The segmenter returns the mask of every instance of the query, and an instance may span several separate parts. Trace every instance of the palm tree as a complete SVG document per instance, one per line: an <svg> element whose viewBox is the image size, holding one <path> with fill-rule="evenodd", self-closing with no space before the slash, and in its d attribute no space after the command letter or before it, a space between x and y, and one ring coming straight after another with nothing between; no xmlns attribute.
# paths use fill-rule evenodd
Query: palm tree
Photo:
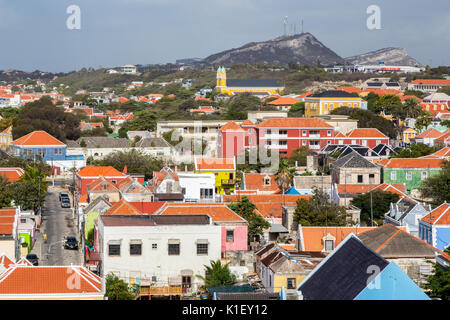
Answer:
<svg viewBox="0 0 450 320"><path fill-rule="evenodd" d="M205 277L198 275L196 276L204 281L204 286L207 288L221 286L229 286L233 285L236 281L236 275L232 274L229 268L230 263L222 264L220 258L216 261L210 260L210 266L204 265L205 269Z"/></svg>
<svg viewBox="0 0 450 320"><path fill-rule="evenodd" d="M412 98L409 98L404 101L403 109L406 116L404 117L407 118L416 118L422 114L422 109L416 99Z"/></svg>
<svg viewBox="0 0 450 320"><path fill-rule="evenodd" d="M278 172L275 177L275 180L280 190L281 189L284 195L285 190L288 190L292 183L293 178L295 169L291 168L289 168L289 164L288 159L284 158L282 158L279 163L279 167Z"/></svg>

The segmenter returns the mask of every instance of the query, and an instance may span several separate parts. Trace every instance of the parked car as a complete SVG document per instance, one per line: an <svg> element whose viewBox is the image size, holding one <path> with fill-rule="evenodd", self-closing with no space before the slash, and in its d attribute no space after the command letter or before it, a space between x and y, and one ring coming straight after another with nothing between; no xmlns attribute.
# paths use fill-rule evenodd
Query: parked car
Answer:
<svg viewBox="0 0 450 320"><path fill-rule="evenodd" d="M78 248L78 242L76 238L72 236L68 236L66 239L64 246L65 249L70 249L77 250Z"/></svg>
<svg viewBox="0 0 450 320"><path fill-rule="evenodd" d="M32 254L27 254L26 259L31 263L32 263L33 266L38 266L38 259L39 261L38 255L30 253Z"/></svg>
<svg viewBox="0 0 450 320"><path fill-rule="evenodd" d="M71 207L70 203L70 199L63 198L61 201L61 207L64 208L69 208Z"/></svg>
<svg viewBox="0 0 450 320"><path fill-rule="evenodd" d="M69 194L66 192L60 192L59 195L59 201L62 201L63 197L64 198L70 199Z"/></svg>

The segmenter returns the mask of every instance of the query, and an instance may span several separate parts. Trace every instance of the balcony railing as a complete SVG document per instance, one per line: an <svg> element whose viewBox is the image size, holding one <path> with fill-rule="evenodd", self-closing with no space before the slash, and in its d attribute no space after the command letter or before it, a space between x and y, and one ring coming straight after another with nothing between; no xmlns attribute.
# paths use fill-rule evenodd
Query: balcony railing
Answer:
<svg viewBox="0 0 450 320"><path fill-rule="evenodd" d="M321 148L320 145L309 145L309 149L314 150L319 150Z"/></svg>
<svg viewBox="0 0 450 320"><path fill-rule="evenodd" d="M235 185L238 181L237 179L222 179L222 185Z"/></svg>
<svg viewBox="0 0 450 320"><path fill-rule="evenodd" d="M264 146L268 149L286 149L288 148L287 145L277 145L271 144L273 145L266 145Z"/></svg>
<svg viewBox="0 0 450 320"><path fill-rule="evenodd" d="M312 139L316 138L320 138L321 137L320 134L309 134L309 138L313 138Z"/></svg>
<svg viewBox="0 0 450 320"><path fill-rule="evenodd" d="M288 135L286 134L265 134L264 138L269 139L281 139L285 138L284 139L288 137Z"/></svg>

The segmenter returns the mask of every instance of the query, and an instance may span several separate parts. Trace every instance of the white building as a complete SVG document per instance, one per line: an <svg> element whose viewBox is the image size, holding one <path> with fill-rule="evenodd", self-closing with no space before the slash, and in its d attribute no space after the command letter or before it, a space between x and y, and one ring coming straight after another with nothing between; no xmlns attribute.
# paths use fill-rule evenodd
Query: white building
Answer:
<svg viewBox="0 0 450 320"><path fill-rule="evenodd" d="M205 276L205 265L209 265L211 260L218 260L221 256L221 226L213 224L211 218L206 215L148 215L126 216L102 215L98 220L96 243L101 263L99 274L103 277L111 272L128 283L140 283L141 287L147 284L152 288L159 287L178 286L187 294L196 291L203 282L196 275Z"/></svg>
<svg viewBox="0 0 450 320"><path fill-rule="evenodd" d="M181 172L177 172L177 173L184 198L186 202L214 202L215 196L215 175L212 173L203 173Z"/></svg>
<svg viewBox="0 0 450 320"><path fill-rule="evenodd" d="M120 72L123 74L136 74L137 70L136 66L132 65L125 65L120 67Z"/></svg>

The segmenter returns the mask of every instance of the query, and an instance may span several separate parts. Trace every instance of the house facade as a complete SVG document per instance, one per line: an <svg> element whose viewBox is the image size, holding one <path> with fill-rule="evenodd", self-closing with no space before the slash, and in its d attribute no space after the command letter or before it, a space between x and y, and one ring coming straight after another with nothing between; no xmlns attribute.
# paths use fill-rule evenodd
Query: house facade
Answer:
<svg viewBox="0 0 450 320"><path fill-rule="evenodd" d="M341 90L332 90L310 95L305 98L305 114L308 118L313 116L329 114L331 111L340 107L346 107L358 109L367 109L367 102L366 102L358 96L346 92Z"/></svg>
<svg viewBox="0 0 450 320"><path fill-rule="evenodd" d="M401 198L395 203L391 203L389 211L384 215L384 224L388 223L397 226L406 226L407 232L414 236L419 237L419 220L426 215L431 211L430 205L422 204L410 198Z"/></svg>
<svg viewBox="0 0 450 320"><path fill-rule="evenodd" d="M419 237L426 242L431 245L442 251L449 249L450 239L450 205L445 202L430 212L430 213L419 220Z"/></svg>
<svg viewBox="0 0 450 320"><path fill-rule="evenodd" d="M195 173L207 173L214 174L215 178L215 194L229 194L234 191L239 182L236 173L236 158L195 158Z"/></svg>

